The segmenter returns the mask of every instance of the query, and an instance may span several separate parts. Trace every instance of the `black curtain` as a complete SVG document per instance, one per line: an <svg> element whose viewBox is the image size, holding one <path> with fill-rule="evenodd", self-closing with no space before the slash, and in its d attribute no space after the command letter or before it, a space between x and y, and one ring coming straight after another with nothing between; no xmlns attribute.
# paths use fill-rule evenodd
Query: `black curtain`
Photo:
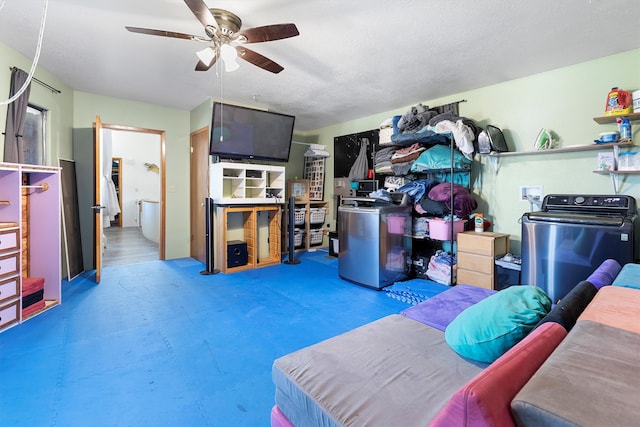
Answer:
<svg viewBox="0 0 640 427"><path fill-rule="evenodd" d="M24 163L24 149L22 136L30 91L30 83L25 91L12 103L7 106L7 115L5 132L4 153L4 161L12 163ZM28 73L14 67L11 74L10 92L9 97L13 97L27 81Z"/></svg>

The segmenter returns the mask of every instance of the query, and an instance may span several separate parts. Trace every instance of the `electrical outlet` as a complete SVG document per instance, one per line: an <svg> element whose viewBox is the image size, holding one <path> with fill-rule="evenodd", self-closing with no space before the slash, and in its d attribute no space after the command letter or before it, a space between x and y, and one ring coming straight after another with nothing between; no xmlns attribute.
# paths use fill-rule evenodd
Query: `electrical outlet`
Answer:
<svg viewBox="0 0 640 427"><path fill-rule="evenodd" d="M543 196L543 185L538 185L534 186L520 186L520 201L529 201L542 202Z"/></svg>

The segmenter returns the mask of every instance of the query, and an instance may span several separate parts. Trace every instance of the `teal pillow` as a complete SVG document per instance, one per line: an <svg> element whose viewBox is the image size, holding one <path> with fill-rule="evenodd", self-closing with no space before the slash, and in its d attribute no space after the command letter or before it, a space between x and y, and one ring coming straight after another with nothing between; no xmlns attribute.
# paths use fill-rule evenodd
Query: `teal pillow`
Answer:
<svg viewBox="0 0 640 427"><path fill-rule="evenodd" d="M494 294L462 311L445 329L445 341L460 355L473 360L490 363L498 358L527 335L544 316L550 311L552 303L550 299L543 290L534 286L523 285L509 287Z"/></svg>

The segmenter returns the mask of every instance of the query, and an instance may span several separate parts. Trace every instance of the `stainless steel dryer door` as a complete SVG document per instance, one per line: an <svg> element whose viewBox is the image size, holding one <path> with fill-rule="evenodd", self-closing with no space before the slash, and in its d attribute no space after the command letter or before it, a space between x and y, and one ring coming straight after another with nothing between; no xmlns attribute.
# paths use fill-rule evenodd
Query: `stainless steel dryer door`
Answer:
<svg viewBox="0 0 640 427"><path fill-rule="evenodd" d="M606 259L614 259L622 265L634 261L633 222L615 218L581 215L546 214L542 218L540 213L532 213L522 216L522 284L529 284L538 286L545 290L554 303L562 298L581 281L586 280L593 271Z"/></svg>

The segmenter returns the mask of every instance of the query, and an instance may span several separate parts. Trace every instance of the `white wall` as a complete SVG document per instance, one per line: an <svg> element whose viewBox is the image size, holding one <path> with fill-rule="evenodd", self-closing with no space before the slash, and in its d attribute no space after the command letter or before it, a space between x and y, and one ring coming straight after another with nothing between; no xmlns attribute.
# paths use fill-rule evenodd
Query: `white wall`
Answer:
<svg viewBox="0 0 640 427"><path fill-rule="evenodd" d="M159 172L152 172L146 168L145 163L161 166L161 146L160 135L147 133L105 129L112 133L112 157L122 158L120 177L120 195L122 199L122 227L132 227L139 226L138 201L143 199L155 201L160 201L161 181Z"/></svg>

